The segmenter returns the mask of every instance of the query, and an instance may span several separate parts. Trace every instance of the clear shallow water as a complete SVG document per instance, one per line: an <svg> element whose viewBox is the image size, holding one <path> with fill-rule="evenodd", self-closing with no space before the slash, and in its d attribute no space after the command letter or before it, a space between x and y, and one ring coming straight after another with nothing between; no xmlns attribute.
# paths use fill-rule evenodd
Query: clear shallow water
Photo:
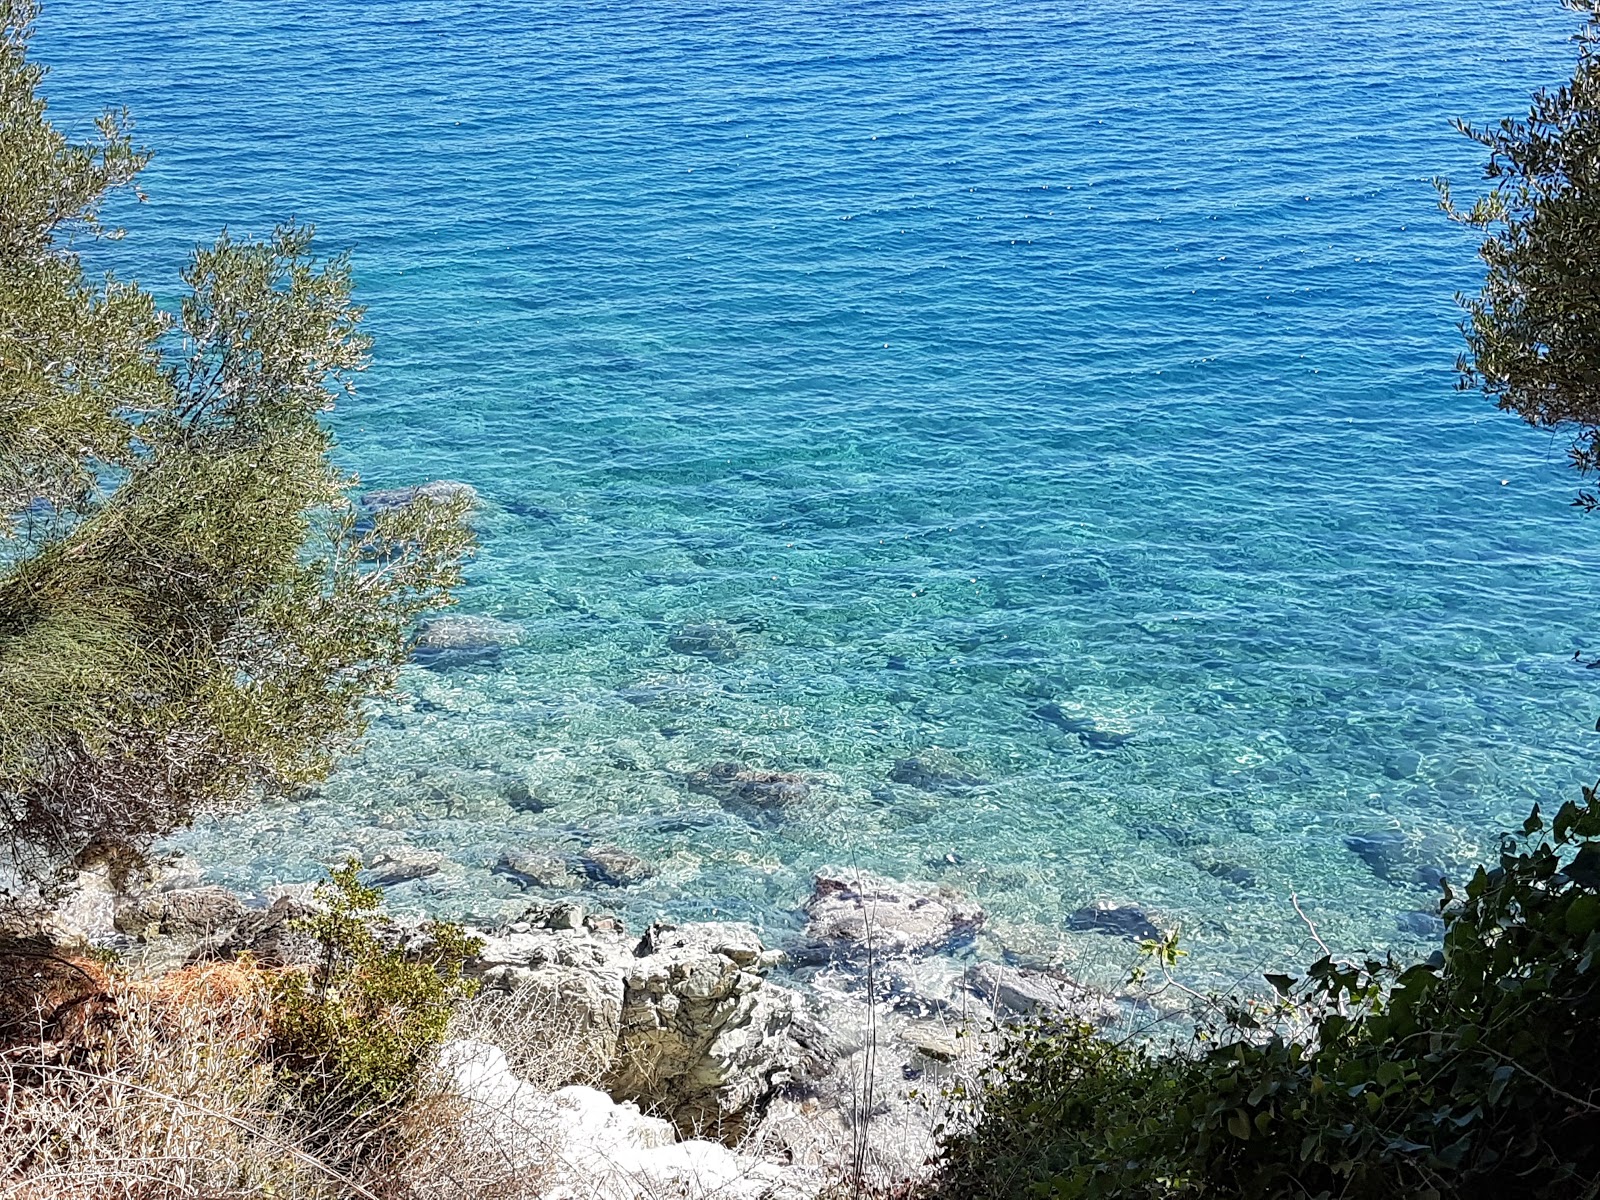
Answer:
<svg viewBox="0 0 1600 1200"><path fill-rule="evenodd" d="M54 0L37 44L60 121L125 102L158 154L129 237L104 257L169 296L184 249L220 228L259 233L289 214L316 219L329 248L350 246L377 353L359 399L335 415L346 458L373 487L456 477L483 493L482 546L462 608L517 623L523 636L494 666L407 673L408 700L382 710L366 746L316 797L206 827L180 840L231 885L306 878L318 863L404 841L449 852L457 866L394 891L395 903L492 916L522 902L488 867L504 848L615 842L651 857L659 875L603 898L634 916L733 914L785 931L817 865L840 861L967 888L989 908L1001 943L1027 953L1076 953L1106 940L1062 931L1066 914L1096 898L1139 903L1183 926L1202 972L1304 958L1292 889L1338 948L1417 947L1394 915L1429 903L1412 870L1469 861L1534 801L1556 802L1593 771L1594 677L1568 661L1591 633L1592 530L1573 515L1561 444L1453 391L1454 291L1475 286L1472 240L1435 213L1429 176L1475 180L1479 159L1447 120L1507 116L1568 70L1572 19L1552 3L1497 1L1462 11L1415 1L1214 4L588 4L106 5ZM684 785L692 771L727 758L806 775L812 796L781 821L750 821ZM737 631L740 655L722 663L671 651L680 625L715 620ZM952 795L889 781L906 756L937 759L981 782ZM1373 832L1408 841L1382 878L1345 845ZM1064 727L1080 719L1132 739L1099 751ZM550 807L526 814L505 801L518 782Z"/></svg>

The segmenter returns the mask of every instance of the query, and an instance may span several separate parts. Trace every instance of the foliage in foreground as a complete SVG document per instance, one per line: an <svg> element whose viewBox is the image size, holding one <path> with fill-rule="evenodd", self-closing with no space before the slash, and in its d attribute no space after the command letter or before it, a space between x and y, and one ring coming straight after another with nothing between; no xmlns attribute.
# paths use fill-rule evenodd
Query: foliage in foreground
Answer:
<svg viewBox="0 0 1600 1200"><path fill-rule="evenodd" d="M1549 822L1536 809L1520 833L1504 838L1497 866L1478 870L1461 895L1444 888L1444 950L1421 964L1318 962L1300 980L1268 975L1281 998L1269 1022L1236 1005L1191 1055L1101 1041L1087 1026L1043 1027L1014 1039L995 1069L976 1131L951 1140L939 1196L1155 1197L1592 1197L1600 1194L1600 807L1596 789L1585 789L1582 803L1569 803Z"/></svg>
<svg viewBox="0 0 1600 1200"><path fill-rule="evenodd" d="M203 810L320 778L362 725L365 701L392 686L413 618L447 601L470 543L464 500L417 502L366 518L349 497L354 480L332 464L322 414L367 362L346 261L314 258L309 228L286 225L261 242L222 237L189 261L180 313L166 315L138 285L87 277L79 250L108 235L98 216L109 195L131 183L150 157L131 143L126 116L106 115L93 142L72 144L46 118L42 68L26 58L35 6L30 0L0 0L0 860L0 887L27 893L87 857L133 853Z"/></svg>

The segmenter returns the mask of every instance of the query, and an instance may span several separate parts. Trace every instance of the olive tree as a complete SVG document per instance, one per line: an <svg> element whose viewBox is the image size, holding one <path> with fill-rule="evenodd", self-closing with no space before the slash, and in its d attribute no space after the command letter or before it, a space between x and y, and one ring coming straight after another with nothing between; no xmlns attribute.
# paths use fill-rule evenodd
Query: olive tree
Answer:
<svg viewBox="0 0 1600 1200"><path fill-rule="evenodd" d="M28 57L33 0L0 0L0 844L7 892L38 892L90 858L133 855L198 814L320 778L361 730L367 701L393 686L413 620L449 600L471 542L464 498L428 498L368 515L353 497L354 478L334 465L323 415L368 361L345 258L317 259L309 227L285 224L263 240L221 239L196 251L181 275L187 289L178 313L165 313L138 284L88 276L80 254L90 244L119 234L99 219L108 195L132 187L150 155L133 144L126 114L106 114L91 141L72 142L50 123L40 88L46 72Z"/></svg>
<svg viewBox="0 0 1600 1200"><path fill-rule="evenodd" d="M1484 175L1493 186L1467 210L1454 205L1447 182L1439 181L1442 207L1454 218L1485 233L1479 251L1487 272L1479 294L1457 298L1467 314L1462 326L1468 344L1458 363L1462 389L1478 388L1533 425L1572 430L1571 461L1585 475L1600 468L1600 0L1563 0L1564 5L1588 18L1576 39L1579 55L1570 83L1536 93L1527 117L1480 128L1458 121L1457 127L1490 152ZM1577 502L1593 510L1600 502L1586 491Z"/></svg>

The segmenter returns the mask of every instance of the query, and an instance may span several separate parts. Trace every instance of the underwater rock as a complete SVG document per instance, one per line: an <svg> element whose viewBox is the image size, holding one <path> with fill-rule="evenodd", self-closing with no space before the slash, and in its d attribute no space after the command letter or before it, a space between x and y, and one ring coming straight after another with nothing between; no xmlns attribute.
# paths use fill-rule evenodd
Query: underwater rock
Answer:
<svg viewBox="0 0 1600 1200"><path fill-rule="evenodd" d="M677 689L665 684L641 684L619 689L616 694L622 700L637 707L648 707L669 701Z"/></svg>
<svg viewBox="0 0 1600 1200"><path fill-rule="evenodd" d="M1409 778L1416 775L1421 765L1421 754L1414 750L1404 750L1393 756L1386 762L1383 768L1384 774L1391 779L1399 780Z"/></svg>
<svg viewBox="0 0 1600 1200"><path fill-rule="evenodd" d="M1069 1016L1103 1025L1113 1023L1123 1015L1113 998L1058 971L1010 966L983 961L968 969L963 981L969 991L1001 1015L1024 1017L1040 1015L1058 1017Z"/></svg>
<svg viewBox="0 0 1600 1200"><path fill-rule="evenodd" d="M508 780L500 787L500 794L514 811L525 813L539 813L547 810L551 805L540 795L535 793L524 780Z"/></svg>
<svg viewBox="0 0 1600 1200"><path fill-rule="evenodd" d="M1128 744L1134 738L1132 733L1109 730L1100 726L1094 719L1065 712L1056 703L1046 703L1032 710L1030 715L1069 734L1076 735L1085 746L1093 750L1105 752L1117 750Z"/></svg>
<svg viewBox="0 0 1600 1200"><path fill-rule="evenodd" d="M713 621L681 625L668 639L668 648L676 653L700 657L713 662L727 662L738 658L744 650L737 630L722 621Z"/></svg>
<svg viewBox="0 0 1600 1200"><path fill-rule="evenodd" d="M1441 916L1435 912L1419 911L1404 911L1396 915L1395 926L1400 932L1423 938L1433 939L1442 937L1445 931L1445 924Z"/></svg>
<svg viewBox="0 0 1600 1200"><path fill-rule="evenodd" d="M360 874L361 881L369 885L383 887L396 885L437 874L446 857L440 853L408 846L399 846L380 851Z"/></svg>
<svg viewBox="0 0 1600 1200"><path fill-rule="evenodd" d="M1095 932L1128 938L1136 941L1160 939L1163 935L1140 907L1132 905L1119 905L1109 901L1098 901L1073 912L1067 919L1067 928L1077 932Z"/></svg>
<svg viewBox="0 0 1600 1200"><path fill-rule="evenodd" d="M1445 838L1430 834L1414 842L1399 830L1383 830L1370 833L1345 837L1345 846L1373 871L1377 877L1391 884L1438 888L1446 876L1446 870L1437 864L1437 858L1446 847Z"/></svg>
<svg viewBox="0 0 1600 1200"><path fill-rule="evenodd" d="M445 480L439 480L423 484L394 489L380 490L366 493L360 499L361 506L370 513L379 513L405 507L420 498L442 503L465 497L473 508L480 503L476 489L464 482Z"/></svg>
<svg viewBox="0 0 1600 1200"><path fill-rule="evenodd" d="M797 949L801 957L813 962L831 955L851 956L872 950L876 955L919 954L947 948L972 937L986 919L982 909L949 886L935 883L904 883L863 873L829 869L817 873L811 898L805 904L807 945Z"/></svg>
<svg viewBox="0 0 1600 1200"><path fill-rule="evenodd" d="M553 524L559 522L559 517L554 511L522 497L514 497L505 501L504 506L507 512L523 519Z"/></svg>
<svg viewBox="0 0 1600 1200"><path fill-rule="evenodd" d="M780 811L794 804L806 801L810 796L810 786L803 776L793 773L750 768L733 761L720 761L690 775L686 784L691 792L717 797L727 807L746 807L765 812Z"/></svg>
<svg viewBox="0 0 1600 1200"><path fill-rule="evenodd" d="M1199 847L1191 855L1191 860L1199 870L1224 882L1243 888L1255 888L1258 882L1255 873L1249 868L1220 854L1211 847Z"/></svg>
<svg viewBox="0 0 1600 1200"><path fill-rule="evenodd" d="M523 887L534 886L553 890L574 891L581 887L582 881L571 869L568 858L541 851L510 849L503 852L491 870L493 874L509 877Z"/></svg>
<svg viewBox="0 0 1600 1200"><path fill-rule="evenodd" d="M655 875L655 869L642 857L610 844L596 844L578 855L577 863L590 881L607 886L622 887L632 885Z"/></svg>
<svg viewBox="0 0 1600 1200"><path fill-rule="evenodd" d="M983 784L983 780L957 768L946 766L926 757L912 757L899 760L893 765L889 775L891 781L931 793L946 794L965 791Z"/></svg>
<svg viewBox="0 0 1600 1200"><path fill-rule="evenodd" d="M437 670L497 663L504 647L518 644L521 632L516 625L491 617L467 615L448 615L432 618L422 623L412 643L412 657L418 665Z"/></svg>
<svg viewBox="0 0 1600 1200"><path fill-rule="evenodd" d="M1136 836L1145 840L1158 838L1177 848L1190 849L1209 845L1214 837L1211 832L1204 830L1196 830L1166 823L1152 823L1136 828Z"/></svg>

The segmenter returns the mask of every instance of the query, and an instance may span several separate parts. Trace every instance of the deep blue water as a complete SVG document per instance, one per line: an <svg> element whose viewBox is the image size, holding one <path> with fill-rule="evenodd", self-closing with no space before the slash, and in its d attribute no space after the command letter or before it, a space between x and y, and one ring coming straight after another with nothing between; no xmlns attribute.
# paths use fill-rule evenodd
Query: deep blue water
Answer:
<svg viewBox="0 0 1600 1200"><path fill-rule="evenodd" d="M989 906L998 948L1071 955L1108 940L1063 931L1064 915L1095 898L1138 903L1183 926L1202 970L1304 956L1291 890L1339 948L1416 947L1394 915L1430 902L1416 869L1469 862L1534 801L1556 802L1594 771L1595 677L1569 661L1592 635L1593 528L1572 512L1562 443L1453 390L1455 291L1476 286L1474 240L1435 211L1431 176L1473 184L1481 159L1449 118L1499 119L1569 70L1574 19L1551 0L1160 3L787 2L192 4L50 2L37 41L58 120L79 129L99 106L127 104L156 155L126 240L95 255L172 299L184 250L222 228L258 234L288 215L316 221L327 249L350 248L377 355L358 398L334 415L346 460L372 487L460 478L486 499L463 609L516 623L522 639L494 665L407 673L408 700L382 710L366 748L316 797L202 829L185 840L225 883L305 878L315 863L403 840L449 852L458 864L393 900L491 916L521 902L487 867L504 847L620 842L657 862L655 879L604 897L634 915L731 913L785 929L816 865L843 861L962 886ZM753 821L684 786L693 770L724 759L806 774L812 795L781 821ZM734 630L740 654L718 663L669 648L680 625L711 620ZM979 782L933 793L888 777L910 755ZM1366 863L1345 842L1369 834L1394 840ZM548 809L512 809L517 782Z"/></svg>

